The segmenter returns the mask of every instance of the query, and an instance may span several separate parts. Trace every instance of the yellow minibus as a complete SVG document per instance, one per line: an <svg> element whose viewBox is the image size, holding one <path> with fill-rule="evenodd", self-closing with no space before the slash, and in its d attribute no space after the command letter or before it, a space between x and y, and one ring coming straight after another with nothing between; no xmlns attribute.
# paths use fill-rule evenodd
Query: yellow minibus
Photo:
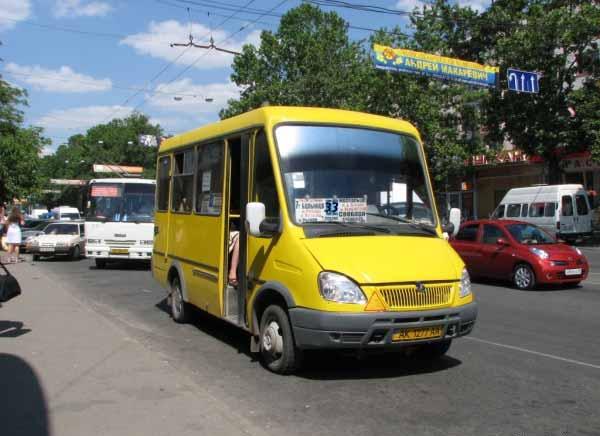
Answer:
<svg viewBox="0 0 600 436"><path fill-rule="evenodd" d="M465 264L447 242L444 233L458 228L460 211L451 210L451 224L443 228L438 217L422 144L417 130L408 122L363 113L330 109L294 107L264 107L169 138L161 143L158 154L154 249L152 259L153 276L165 287L173 320L186 322L192 305L249 332L252 352L258 352L265 367L281 375L298 369L304 349L410 350L423 358L436 358L446 353L453 339L470 333L478 313Z"/></svg>

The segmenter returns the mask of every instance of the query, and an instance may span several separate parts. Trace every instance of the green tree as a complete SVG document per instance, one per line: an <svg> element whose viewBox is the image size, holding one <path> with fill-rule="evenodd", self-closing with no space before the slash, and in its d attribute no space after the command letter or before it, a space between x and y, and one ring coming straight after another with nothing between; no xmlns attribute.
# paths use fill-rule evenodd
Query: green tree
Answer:
<svg viewBox="0 0 600 436"><path fill-rule="evenodd" d="M487 124L491 134L497 141L508 138L526 152L542 156L548 164L550 183L559 182L559 162L562 155L569 152L597 146L597 142L580 142L585 137L579 129L587 127L595 128L595 138L598 138L597 110L582 110L579 119L573 120L568 108L576 99L581 107L586 107L586 95L577 91L577 73L585 68L590 75L585 79L589 84L599 79L598 56L589 57L589 52L598 36L600 21L600 7L597 2L586 0L497 0L479 19L479 25L471 32L475 47L486 47L478 53L483 59L501 66L501 80L499 89L493 91L486 107ZM536 71L541 74L539 94L527 94L505 91L507 87L505 71L510 67L517 67L523 70Z"/></svg>
<svg viewBox="0 0 600 436"><path fill-rule="evenodd" d="M39 189L41 180L40 165L41 161L40 156L43 147L50 142L42 136L42 129L35 127L23 128L23 114L19 107L27 104L27 95L25 91L11 86L0 78L0 202L12 201L15 197L21 199L33 193Z"/></svg>
<svg viewBox="0 0 600 436"><path fill-rule="evenodd" d="M260 46L257 48L251 45L244 46L242 54L234 58L232 81L243 89L240 100L230 100L228 107L221 111L221 117L226 118L259 107L264 103L279 105L329 107L351 109L364 109L366 104L364 81L370 70L360 43L350 41L347 32L347 23L334 12L327 13L309 4L304 4L287 12L281 19L279 27L276 32L262 31Z"/></svg>

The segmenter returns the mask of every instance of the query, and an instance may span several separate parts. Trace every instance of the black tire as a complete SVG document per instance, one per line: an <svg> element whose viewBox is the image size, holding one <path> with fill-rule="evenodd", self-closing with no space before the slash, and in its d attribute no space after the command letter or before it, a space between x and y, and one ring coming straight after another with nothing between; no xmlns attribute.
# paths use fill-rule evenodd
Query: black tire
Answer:
<svg viewBox="0 0 600 436"><path fill-rule="evenodd" d="M97 269L104 269L106 266L106 260L102 259L95 259L95 264Z"/></svg>
<svg viewBox="0 0 600 436"><path fill-rule="evenodd" d="M171 292L169 298L169 304L172 318L175 322L180 323L187 323L189 320L189 308L187 304L183 298L183 294L180 280L178 276L173 278L171 285Z"/></svg>
<svg viewBox="0 0 600 436"><path fill-rule="evenodd" d="M438 359L444 356L450 348L452 342L451 338L446 340L420 345L418 347L415 354L417 358L428 360L433 360Z"/></svg>
<svg viewBox="0 0 600 436"><path fill-rule="evenodd" d="M288 315L284 309L278 305L269 305L262 314L260 325L260 335L259 340L261 359L264 366L272 372L283 375L292 373L300 367L301 363L301 350L296 348L294 339Z"/></svg>
<svg viewBox="0 0 600 436"><path fill-rule="evenodd" d="M523 290L529 290L534 288L536 284L536 279L535 274L532 268L528 264L522 263L515 266L513 273L513 283L516 288Z"/></svg>
<svg viewBox="0 0 600 436"><path fill-rule="evenodd" d="M36 254L35 253L32 257L32 260L35 261L39 261L40 259L40 255Z"/></svg>
<svg viewBox="0 0 600 436"><path fill-rule="evenodd" d="M81 250L79 246L80 245L75 245L72 250L71 253L71 259L74 260L79 260L81 256Z"/></svg>

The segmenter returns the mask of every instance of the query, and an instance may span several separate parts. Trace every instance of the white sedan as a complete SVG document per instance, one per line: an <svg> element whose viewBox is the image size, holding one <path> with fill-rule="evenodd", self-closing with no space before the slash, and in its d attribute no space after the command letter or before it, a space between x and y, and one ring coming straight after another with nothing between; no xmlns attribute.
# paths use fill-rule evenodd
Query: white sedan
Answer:
<svg viewBox="0 0 600 436"><path fill-rule="evenodd" d="M84 223L59 222L48 225L44 230L44 234L38 236L30 240L27 245L27 250L33 254L33 260L37 260L42 256L48 256L65 255L78 260L85 251Z"/></svg>

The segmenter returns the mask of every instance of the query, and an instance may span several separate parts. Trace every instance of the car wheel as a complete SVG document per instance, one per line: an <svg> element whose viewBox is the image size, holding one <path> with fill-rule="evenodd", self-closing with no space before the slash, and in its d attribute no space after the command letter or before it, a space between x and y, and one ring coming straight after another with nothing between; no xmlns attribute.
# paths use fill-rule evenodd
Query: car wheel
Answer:
<svg viewBox="0 0 600 436"><path fill-rule="evenodd" d="M72 260L76 260L80 259L81 253L79 245L75 245L72 250L71 254L71 258Z"/></svg>
<svg viewBox="0 0 600 436"><path fill-rule="evenodd" d="M289 319L285 310L280 305L271 305L266 308L261 317L259 342L260 346L261 360L265 367L271 371L278 374L290 374L300 367L301 357L301 351L296 348Z"/></svg>
<svg viewBox="0 0 600 436"><path fill-rule="evenodd" d="M95 259L95 264L97 269L104 269L106 266L106 260L102 259Z"/></svg>
<svg viewBox="0 0 600 436"><path fill-rule="evenodd" d="M523 290L527 290L531 289L535 286L536 282L535 274L530 266L526 264L520 264L515 267L513 274L513 282L515 286L519 289Z"/></svg>
<svg viewBox="0 0 600 436"><path fill-rule="evenodd" d="M414 355L418 358L428 360L433 360L438 359L445 355L451 346L452 340L448 339L442 341L419 345Z"/></svg>
<svg viewBox="0 0 600 436"><path fill-rule="evenodd" d="M176 276L173 280L171 284L170 302L171 314L174 321L178 323L187 323L189 319L189 309L184 299L180 279Z"/></svg>

